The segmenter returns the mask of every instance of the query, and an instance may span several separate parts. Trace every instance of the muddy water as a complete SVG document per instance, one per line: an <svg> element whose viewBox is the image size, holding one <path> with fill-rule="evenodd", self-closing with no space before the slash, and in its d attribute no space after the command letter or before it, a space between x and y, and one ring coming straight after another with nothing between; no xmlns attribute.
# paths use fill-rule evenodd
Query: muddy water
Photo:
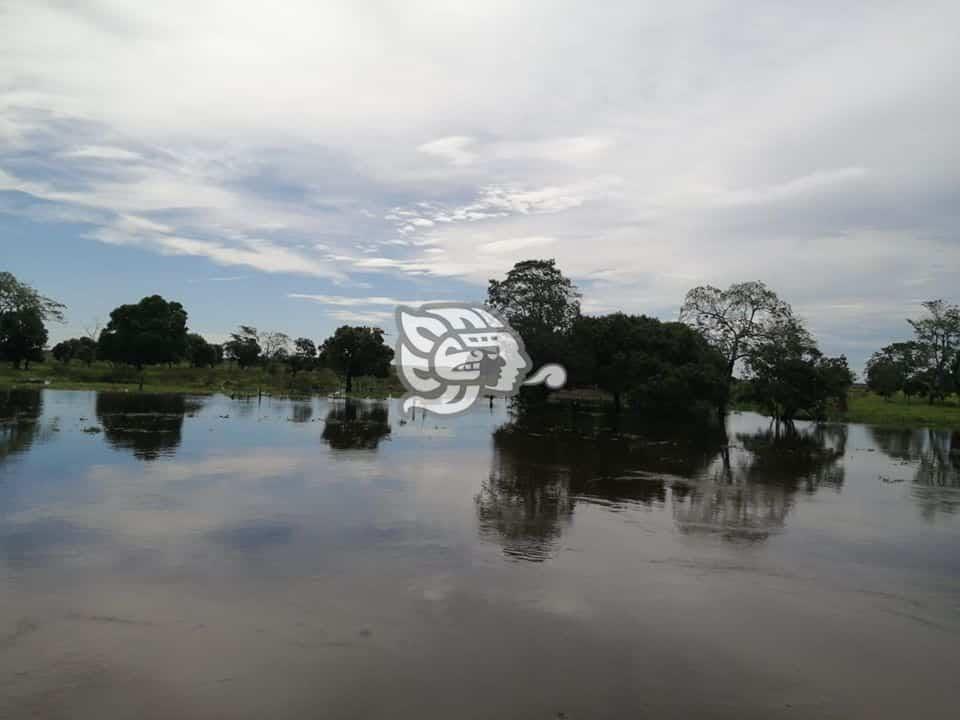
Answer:
<svg viewBox="0 0 960 720"><path fill-rule="evenodd" d="M631 426L595 415L510 423L502 406L458 418L401 423L395 404L135 396L47 391L0 395L0 717L103 718L855 718L957 718L956 666L960 637L960 435L945 431L877 429L856 425L799 428L795 435L777 438L759 415L733 415L726 428Z"/></svg>

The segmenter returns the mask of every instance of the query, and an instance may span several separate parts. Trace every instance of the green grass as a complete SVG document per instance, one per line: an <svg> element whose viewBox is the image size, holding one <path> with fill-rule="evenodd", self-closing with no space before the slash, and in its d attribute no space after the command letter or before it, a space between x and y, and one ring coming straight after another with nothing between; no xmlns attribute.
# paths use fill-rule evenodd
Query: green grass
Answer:
<svg viewBox="0 0 960 720"><path fill-rule="evenodd" d="M848 408L842 419L852 422L872 424L897 425L906 427L927 426L960 428L960 400L955 396L930 406L925 399L918 398L908 399L901 394L887 400L873 393L862 390L852 390L849 395Z"/></svg>
<svg viewBox="0 0 960 720"><path fill-rule="evenodd" d="M143 375L143 392L170 393L253 395L260 393L274 395L324 395L342 391L343 381L329 369L323 369L291 375L282 367L241 369L223 364L215 368L195 368L184 366L146 368ZM54 389L89 390L118 390L137 391L140 387L140 373L133 367L115 367L105 363L95 363L89 367L77 362L67 364L48 362L33 365L27 370L17 370L6 364L0 365L0 388L19 387L44 387ZM352 395L366 397L386 397L403 391L395 377L381 378L355 377Z"/></svg>

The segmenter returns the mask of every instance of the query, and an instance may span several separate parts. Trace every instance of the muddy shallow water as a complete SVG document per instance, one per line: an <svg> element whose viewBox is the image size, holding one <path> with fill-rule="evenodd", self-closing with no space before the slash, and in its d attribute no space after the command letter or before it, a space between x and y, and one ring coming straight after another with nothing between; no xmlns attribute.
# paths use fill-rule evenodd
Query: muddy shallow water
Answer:
<svg viewBox="0 0 960 720"><path fill-rule="evenodd" d="M148 396L46 391L0 393L0 717L83 718L740 718L956 718L956 663L960 640L960 434L937 430L906 431L851 425L800 428L797 436L777 439L760 415L733 414L726 429L611 428L609 418L574 418L563 433L528 423L495 432L510 420L502 405L455 419L420 418L401 424L396 404Z"/></svg>

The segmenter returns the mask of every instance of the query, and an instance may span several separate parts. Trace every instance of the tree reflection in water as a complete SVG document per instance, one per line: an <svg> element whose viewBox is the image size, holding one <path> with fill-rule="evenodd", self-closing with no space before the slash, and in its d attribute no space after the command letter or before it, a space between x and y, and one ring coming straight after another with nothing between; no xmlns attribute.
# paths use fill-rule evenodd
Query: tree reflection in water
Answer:
<svg viewBox="0 0 960 720"><path fill-rule="evenodd" d="M911 493L925 519L933 521L939 513L953 514L960 509L960 431L934 429L910 430L870 427L869 431L876 445L893 459L901 460L901 464L913 470Z"/></svg>
<svg viewBox="0 0 960 720"><path fill-rule="evenodd" d="M312 419L314 410L312 400L305 400L301 401L295 401L292 406L292 410L291 421L295 423L307 423Z"/></svg>
<svg viewBox="0 0 960 720"><path fill-rule="evenodd" d="M0 390L0 462L14 455L29 449L37 439L43 439L45 433L53 428L42 430L39 420L43 411L43 396L41 391L33 390Z"/></svg>
<svg viewBox="0 0 960 720"><path fill-rule="evenodd" d="M494 436L494 457L490 475L475 498L481 534L500 542L507 557L538 562L550 558L565 527L570 523L577 499L616 507L631 503L664 504L667 498L669 478L691 476L707 469L724 440L716 427L705 426L695 433L676 434L637 426L624 429L622 424L605 415L582 414L560 425L546 418L524 417L499 429Z"/></svg>
<svg viewBox="0 0 960 720"><path fill-rule="evenodd" d="M718 533L726 540L751 542L763 540L783 527L798 492L812 494L825 485L839 490L844 480L844 468L840 462L846 451L847 426L818 426L779 434L771 430L737 434L735 443L722 449L707 476L690 483L688 490L681 490L681 483L673 486L673 513L681 531L689 533Z"/></svg>
<svg viewBox="0 0 960 720"><path fill-rule="evenodd" d="M731 445L723 428L712 424L654 427L637 421L630 428L603 415L588 415L559 424L520 418L500 428L494 435L494 457L490 474L475 499L481 534L500 543L507 557L538 562L552 557L579 501L619 509L634 503L670 509L681 533L715 533L730 541L759 541L782 527L798 492L812 493L825 486L839 489L845 479L841 462L846 446L846 426L817 426L784 434L767 431L738 435Z"/></svg>
<svg viewBox="0 0 960 720"><path fill-rule="evenodd" d="M97 393L95 405L95 413L103 429L106 440L114 448L131 451L140 460L151 461L163 456L173 456L182 442L182 430L185 414L195 414L203 405L203 399L181 395L109 393Z"/></svg>
<svg viewBox="0 0 960 720"><path fill-rule="evenodd" d="M388 406L385 402L348 399L342 402L333 402L326 417L322 438L332 448L338 450L360 449L375 450L382 439L391 433Z"/></svg>

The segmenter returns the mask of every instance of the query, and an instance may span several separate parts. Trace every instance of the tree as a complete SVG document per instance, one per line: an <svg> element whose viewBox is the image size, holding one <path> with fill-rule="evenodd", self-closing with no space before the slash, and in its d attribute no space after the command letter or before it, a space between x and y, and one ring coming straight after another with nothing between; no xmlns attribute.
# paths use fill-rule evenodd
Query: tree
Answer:
<svg viewBox="0 0 960 720"><path fill-rule="evenodd" d="M688 414L701 407L717 407L724 397L724 360L695 330L681 323L664 323L654 318L616 314L597 317L581 317L575 322L571 334L570 369L572 378L577 384L598 386L613 395L615 406L619 411L625 397L634 408L671 414Z"/></svg>
<svg viewBox="0 0 960 720"><path fill-rule="evenodd" d="M98 350L100 357L112 362L129 364L141 369L144 365L175 362L186 354L187 342L187 313L180 303L167 301L158 294L141 299L139 303L119 306L111 312L109 323L100 335Z"/></svg>
<svg viewBox="0 0 960 720"><path fill-rule="evenodd" d="M680 313L680 321L697 328L715 348L723 354L726 362L726 379L728 390L738 362L746 358L763 344L769 342L776 328L792 319L792 309L762 282L753 281L731 285L726 291L709 285L692 288L687 294Z"/></svg>
<svg viewBox="0 0 960 720"><path fill-rule="evenodd" d="M905 380L896 364L887 358L878 357L876 353L866 365L866 382L869 389L887 399L903 389L905 384Z"/></svg>
<svg viewBox="0 0 960 720"><path fill-rule="evenodd" d="M38 314L42 322L51 321L63 322L65 305L40 294L32 287L17 280L15 276L8 272L0 272L0 315L12 312L31 310Z"/></svg>
<svg viewBox="0 0 960 720"><path fill-rule="evenodd" d="M566 278L556 266L555 259L545 260L529 260L516 263L503 281L491 279L488 286L487 303L491 308L499 312L524 339L527 351L538 362L556 360L563 347L562 337L571 330L575 321L580 315L579 293L570 279Z"/></svg>
<svg viewBox="0 0 960 720"><path fill-rule="evenodd" d="M264 360L268 362L275 360L282 361L287 357L290 338L287 334L280 332L266 332L259 335L258 340L261 346Z"/></svg>
<svg viewBox="0 0 960 720"><path fill-rule="evenodd" d="M16 369L23 363L28 370L30 361L43 362L44 358L43 350L48 336L43 320L42 312L39 308L24 307L0 314L0 358L10 361Z"/></svg>
<svg viewBox="0 0 960 720"><path fill-rule="evenodd" d="M73 357L79 360L89 366L96 360L97 354L97 341L89 337L81 337L74 340L74 348Z"/></svg>
<svg viewBox="0 0 960 720"><path fill-rule="evenodd" d="M352 378L365 375L384 377L388 375L394 351L384 343L382 329L360 326L345 326L338 327L333 336L324 341L320 350L322 362L345 378L345 392L352 392Z"/></svg>
<svg viewBox="0 0 960 720"><path fill-rule="evenodd" d="M938 398L943 399L951 390L952 383L950 369L955 358L960 351L960 306L946 304L941 300L934 300L921 303L929 315L923 318L908 321L914 330L917 343L923 348L926 359L926 366L931 372L931 381L928 391L928 399L931 404Z"/></svg>
<svg viewBox="0 0 960 720"><path fill-rule="evenodd" d="M213 367L223 361L223 349L218 345L212 344L206 341L201 335L194 333L187 334L187 342L186 357L193 367Z"/></svg>
<svg viewBox="0 0 960 720"><path fill-rule="evenodd" d="M68 339L56 344L52 349L52 354L57 361L67 364L74 359L80 360L89 366L95 360L96 356L97 343L88 337Z"/></svg>
<svg viewBox="0 0 960 720"><path fill-rule="evenodd" d="M289 356L287 361L291 374L296 375L296 373L302 370L309 370L315 365L317 356L317 350L313 341L307 338L302 337L296 339L294 343L294 352Z"/></svg>
<svg viewBox="0 0 960 720"><path fill-rule="evenodd" d="M63 321L65 305L40 294L34 288L17 280L15 276L8 272L0 272L0 358L9 360L18 368L24 362L28 368L30 361L43 361L43 348L47 339L46 321Z"/></svg>
<svg viewBox="0 0 960 720"><path fill-rule="evenodd" d="M904 391L906 395L915 393L906 393L908 388L912 390L915 383L911 383L911 379L917 380L916 375L923 367L925 362L924 349L917 342L910 341L890 344L873 354L866 367L868 388L887 399L898 391Z"/></svg>
<svg viewBox="0 0 960 720"><path fill-rule="evenodd" d="M854 378L848 367L846 357L824 358L810 334L799 320L792 318L769 328L766 340L745 358L748 372L748 397L758 403L778 422L783 421L789 426L801 412L815 419L825 419L831 406L845 408L846 396Z"/></svg>
<svg viewBox="0 0 960 720"><path fill-rule="evenodd" d="M231 339L223 345L224 356L237 362L240 368L244 369L257 363L261 354L261 347L258 341L258 333L256 327L240 325L239 332L231 334Z"/></svg>

